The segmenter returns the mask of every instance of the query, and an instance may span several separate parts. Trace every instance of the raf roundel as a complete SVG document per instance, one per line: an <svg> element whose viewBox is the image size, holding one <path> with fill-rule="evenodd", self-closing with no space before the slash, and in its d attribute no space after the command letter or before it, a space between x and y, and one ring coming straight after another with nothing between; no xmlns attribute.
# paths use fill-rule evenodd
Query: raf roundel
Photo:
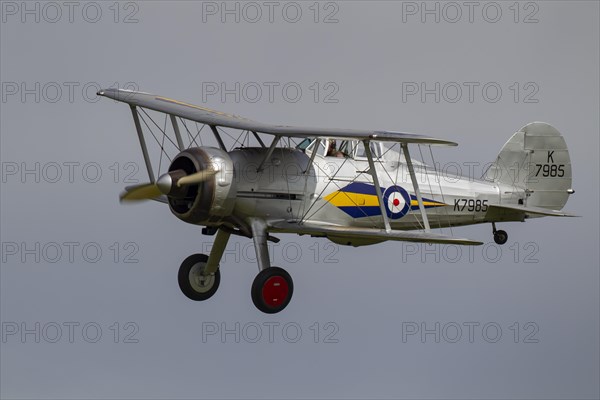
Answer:
<svg viewBox="0 0 600 400"><path fill-rule="evenodd" d="M394 219L398 219L404 216L410 209L410 198L406 190L399 186L391 186L384 191L383 197L383 201L386 208L387 214L389 218Z"/></svg>

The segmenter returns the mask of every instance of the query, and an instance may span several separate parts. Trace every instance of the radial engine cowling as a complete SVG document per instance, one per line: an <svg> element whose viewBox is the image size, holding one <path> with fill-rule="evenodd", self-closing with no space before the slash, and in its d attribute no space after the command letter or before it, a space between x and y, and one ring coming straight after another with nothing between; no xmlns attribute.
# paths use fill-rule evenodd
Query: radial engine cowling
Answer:
<svg viewBox="0 0 600 400"><path fill-rule="evenodd" d="M172 213L185 222L204 225L216 224L232 214L235 203L237 190L235 182L235 174L233 162L227 152L213 147L198 147L184 150L174 158L169 168L170 173L183 170L187 176L202 171L213 170L218 172L201 183L183 187L167 197Z"/></svg>

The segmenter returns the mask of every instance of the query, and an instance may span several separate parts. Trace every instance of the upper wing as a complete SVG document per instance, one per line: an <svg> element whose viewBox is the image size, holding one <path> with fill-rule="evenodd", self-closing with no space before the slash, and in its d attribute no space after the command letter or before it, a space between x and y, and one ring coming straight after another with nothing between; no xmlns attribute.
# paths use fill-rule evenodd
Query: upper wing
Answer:
<svg viewBox="0 0 600 400"><path fill-rule="evenodd" d="M307 138L305 137L324 137L409 143L435 145L457 146L455 142L445 140L422 135L390 131L365 130L297 127L267 124L258 122L231 114L225 113L167 98L146 93L112 88L98 91L98 95L107 97L118 101L164 113L176 116L207 125L218 126L270 134L277 136Z"/></svg>
<svg viewBox="0 0 600 400"><path fill-rule="evenodd" d="M463 245L480 245L484 243L478 241L464 238L460 238L428 232L414 231L405 231L395 230L388 232L382 229L364 228L341 226L329 225L306 222L300 224L293 222L282 221L280 222L270 223L270 231L277 232L303 234L307 234L315 236L329 236L349 238L354 238L369 239L385 241L389 240L415 242Z"/></svg>

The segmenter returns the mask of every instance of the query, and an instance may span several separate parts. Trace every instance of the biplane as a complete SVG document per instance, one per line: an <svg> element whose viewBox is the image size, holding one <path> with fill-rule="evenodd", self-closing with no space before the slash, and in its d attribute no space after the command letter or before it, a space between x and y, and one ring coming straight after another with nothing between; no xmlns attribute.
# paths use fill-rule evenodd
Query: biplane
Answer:
<svg viewBox="0 0 600 400"><path fill-rule="evenodd" d="M444 179L435 163L426 164L421 148L428 148L432 157L431 146L457 146L455 142L430 136L392 131L295 127L263 123L156 95L120 89L99 90L98 95L129 104L149 178L148 183L127 187L120 197L123 202L150 200L166 203L176 217L187 223L203 226L202 235L216 235L209 255L193 254L181 263L178 274L179 289L191 300L202 301L214 295L220 284L220 262L231 234L253 239L259 272L251 285L251 297L255 306L264 313L278 313L290 303L294 288L291 276L282 268L271 265L267 243L281 240L275 235L287 233L326 238L339 245L366 246L390 240L440 244L481 245L481 241L452 236L452 227L491 222L493 238L497 244L505 244L509 235L503 230L496 229L496 223L546 216L572 216L561 211L571 193L571 163L565 140L555 128L543 122L526 124L508 140L481 179L460 176ZM147 141L151 134L160 156L156 173ZM411 158L410 148L417 146L422 161ZM432 230L450 228L450 235ZM152 113L162 114L162 121L152 117ZM209 135L215 144L205 143ZM230 147L224 142L234 140Z"/></svg>

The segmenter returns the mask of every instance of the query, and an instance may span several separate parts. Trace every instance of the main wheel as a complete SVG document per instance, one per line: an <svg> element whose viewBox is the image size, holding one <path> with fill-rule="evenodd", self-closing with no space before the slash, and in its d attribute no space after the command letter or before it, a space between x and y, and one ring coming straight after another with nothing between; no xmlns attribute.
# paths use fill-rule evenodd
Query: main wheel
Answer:
<svg viewBox="0 0 600 400"><path fill-rule="evenodd" d="M215 273L206 276L202 274L209 256L202 254L195 254L186 258L181 265L178 274L178 282L181 290L185 296L192 300L199 301L205 300L213 296L216 292L220 283L220 271L218 268Z"/></svg>
<svg viewBox="0 0 600 400"><path fill-rule="evenodd" d="M502 230L496 230L498 231L494 232L494 240L498 245L502 245L506 243L508 239L508 235L506 231Z"/></svg>
<svg viewBox="0 0 600 400"><path fill-rule="evenodd" d="M252 284L251 295L254 305L261 311L268 314L278 313L284 309L290 302L293 292L293 282L291 277L288 272L281 268L277 267L269 267L259 272Z"/></svg>

